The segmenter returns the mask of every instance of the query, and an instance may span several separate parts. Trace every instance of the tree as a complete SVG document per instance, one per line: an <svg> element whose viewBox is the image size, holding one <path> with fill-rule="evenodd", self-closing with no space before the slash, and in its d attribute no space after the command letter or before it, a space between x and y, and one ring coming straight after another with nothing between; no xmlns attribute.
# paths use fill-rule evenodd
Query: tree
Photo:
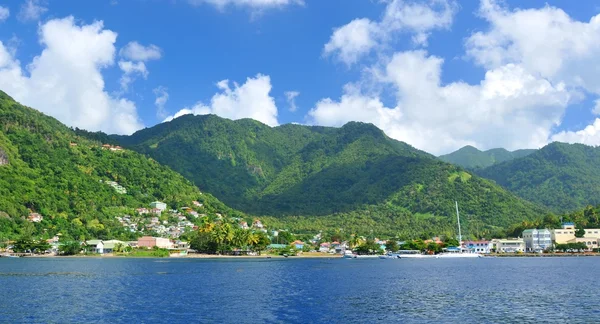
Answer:
<svg viewBox="0 0 600 324"><path fill-rule="evenodd" d="M59 246L59 253L63 255L74 255L79 254L82 250L81 245L79 242L75 241L71 241L69 242L65 242Z"/></svg>
<svg viewBox="0 0 600 324"><path fill-rule="evenodd" d="M398 244L396 240L388 240L386 243L386 249L389 251L394 252L398 250L399 250L399 248Z"/></svg>
<svg viewBox="0 0 600 324"><path fill-rule="evenodd" d="M358 246L355 250L359 255L364 254L382 254L383 252L379 244L375 243L373 240L369 239L366 242Z"/></svg>
<svg viewBox="0 0 600 324"><path fill-rule="evenodd" d="M195 250L202 253L215 254L218 249L218 245L213 239L211 233L203 232L198 231L191 239L190 242L190 247Z"/></svg>
<svg viewBox="0 0 600 324"><path fill-rule="evenodd" d="M429 252L436 253L440 252L441 250L441 246L435 242L429 242L426 247L426 248Z"/></svg>
<svg viewBox="0 0 600 324"><path fill-rule="evenodd" d="M584 237L585 235L585 229L581 228L577 228L579 229L576 229L575 233L575 237L580 238Z"/></svg>
<svg viewBox="0 0 600 324"><path fill-rule="evenodd" d="M271 242L268 236L263 232L258 232L254 234L257 236L257 241L252 246L255 251L256 251L260 254Z"/></svg>
<svg viewBox="0 0 600 324"><path fill-rule="evenodd" d="M113 251L117 253L125 252L124 251L125 245L122 243L119 243L115 244Z"/></svg>
<svg viewBox="0 0 600 324"><path fill-rule="evenodd" d="M285 231L281 231L280 233L279 231L277 238L277 242L281 244L288 244L292 243L295 239L295 237L289 232Z"/></svg>
<svg viewBox="0 0 600 324"><path fill-rule="evenodd" d="M23 237L19 239L13 244L13 251L19 253L33 252L35 242L30 238Z"/></svg>
<svg viewBox="0 0 600 324"><path fill-rule="evenodd" d="M459 246L459 244L458 240L452 237L445 237L443 241L446 246Z"/></svg>

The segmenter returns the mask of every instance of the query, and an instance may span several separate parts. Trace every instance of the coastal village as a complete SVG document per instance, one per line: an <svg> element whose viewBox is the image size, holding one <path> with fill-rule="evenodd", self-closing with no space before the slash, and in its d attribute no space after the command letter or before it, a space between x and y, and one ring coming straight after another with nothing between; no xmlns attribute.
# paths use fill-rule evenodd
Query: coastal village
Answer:
<svg viewBox="0 0 600 324"><path fill-rule="evenodd" d="M162 250L166 253L162 256L180 257L190 256L200 252L191 247L189 242L179 239L182 235L201 230L201 223L210 218L206 213L200 213L204 205L197 201L192 201L191 207L182 207L178 209L169 209L165 202L155 201L146 206L135 209L135 214L118 216L115 219L128 231L140 237L136 240L124 241L113 239L91 239L76 242L81 246L79 254L104 256L123 255L135 250ZM386 252L398 252L388 249L389 244L397 245L397 250L416 250L426 253L433 253L437 251L461 251L465 253L505 255L531 253L566 252L597 252L600 245L600 229L576 229L575 224L566 222L560 229L527 229L523 231L521 237L485 240L466 240L458 247L449 245L437 236L428 240L398 241L384 240L376 238L371 239L371 247L370 254L382 254ZM282 242L278 235L285 230L270 230L256 217L250 224L242 218L228 218L217 212L211 216L218 223L227 222L242 230L265 233L270 241L265 250L269 254L275 254L279 251L286 251L290 255L300 255L305 254L316 256L342 255L347 251L351 251L370 240L364 237L357 237L353 240L337 240L329 241L324 238L322 232L317 233L309 239L303 240L296 239L289 242ZM48 255L60 255L62 242L60 233L46 240L47 250L34 252L37 254ZM12 242L7 242L0 251L0 256L18 255L23 256L32 255L34 251L14 251ZM249 249L233 249L219 254L232 255L261 255ZM27 219L31 223L40 223L45 219L40 213L31 212ZM127 192L117 182L104 181L118 192Z"/></svg>

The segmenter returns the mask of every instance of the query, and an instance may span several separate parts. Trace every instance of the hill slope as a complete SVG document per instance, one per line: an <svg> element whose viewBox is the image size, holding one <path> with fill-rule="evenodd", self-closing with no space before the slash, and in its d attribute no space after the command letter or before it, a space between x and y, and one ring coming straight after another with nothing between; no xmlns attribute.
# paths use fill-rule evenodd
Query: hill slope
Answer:
<svg viewBox="0 0 600 324"><path fill-rule="evenodd" d="M534 152L534 149L527 149L512 151L512 152L502 148L491 149L486 151L481 151L472 146L466 146L456 151L445 155L439 156L440 160L450 163L469 169L474 169L485 168L502 162L511 160L526 156Z"/></svg>
<svg viewBox="0 0 600 324"><path fill-rule="evenodd" d="M48 236L60 233L77 238L81 236L107 238L133 236L116 221L115 216L133 212L134 208L147 207L150 202L157 200L164 201L172 208L190 205L194 199L202 202L207 212L234 212L210 195L202 193L189 181L170 169L133 151L113 151L102 148L100 143L77 136L73 131L53 118L17 103L0 90L0 237L13 237L27 231L39 234L46 228ZM41 214L45 218L41 223L31 224L24 219L32 212ZM119 193L105 181L114 181L126 189L127 193Z"/></svg>
<svg viewBox="0 0 600 324"><path fill-rule="evenodd" d="M373 125L353 122L338 128L285 125L272 128L252 120L233 121L210 115L202 116L187 115L125 137L112 137L123 145L152 157L176 170L232 207L257 215L289 216L299 222L303 221L292 216L328 216L319 220L341 224L360 219L367 225L377 218L396 229L406 226L415 230L435 224L438 229L455 227L454 199L459 200L466 220L470 218L471 227L501 226L536 217L545 210L518 198L490 182L470 174L457 167L440 161L431 155L389 138Z"/></svg>
<svg viewBox="0 0 600 324"><path fill-rule="evenodd" d="M580 144L568 144L556 142L548 145L541 149L525 157L509 161L486 168L477 172L482 176L494 180L499 184L526 199L546 206L557 212L565 212L580 209L590 204L595 205L600 204L600 149Z"/></svg>

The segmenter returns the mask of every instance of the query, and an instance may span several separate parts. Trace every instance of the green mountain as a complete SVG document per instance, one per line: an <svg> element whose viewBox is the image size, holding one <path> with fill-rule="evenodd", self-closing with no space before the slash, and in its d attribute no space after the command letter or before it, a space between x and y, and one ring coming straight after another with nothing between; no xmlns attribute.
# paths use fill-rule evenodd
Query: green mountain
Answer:
<svg viewBox="0 0 600 324"><path fill-rule="evenodd" d="M251 214L273 216L271 223L300 230L324 226L336 228L352 226L366 230L380 226L383 230L401 232L454 230L455 226L454 200L459 201L464 219L474 232L481 233L493 228L536 217L545 210L516 197L490 182L466 172L459 167L439 161L431 155L388 137L379 129L370 124L351 122L339 128L286 125L272 128L251 119L233 121L212 115L198 116L186 115L169 122L139 131L131 136L111 136L122 145L145 154L177 171L230 206Z"/></svg>
<svg viewBox="0 0 600 324"><path fill-rule="evenodd" d="M117 221L116 216L131 215L135 208L148 207L149 203L156 200L164 201L171 208L190 206L195 199L204 204L203 211L207 213L223 212L236 213L209 194L203 193L189 181L169 168L133 151L102 149L102 143L81 137L60 122L33 109L20 105L0 90L0 238L13 237L23 234L43 234L50 236L60 233L70 237L131 238L135 236ZM45 218L39 223L30 223L25 218L32 213L39 213Z"/></svg>
<svg viewBox="0 0 600 324"><path fill-rule="evenodd" d="M439 156L440 160L450 163L469 169L476 169L485 168L502 162L511 160L526 156L536 151L533 149L525 149L513 151L512 152L502 148L491 149L486 151L481 151L472 146L466 146L456 151L445 155Z"/></svg>
<svg viewBox="0 0 600 324"><path fill-rule="evenodd" d="M477 171L479 175L493 180L502 186L528 200L546 206L556 212L565 212L583 208L589 204L596 205L600 203L600 148L592 147L581 144L569 144L554 142L527 156L502 163Z"/></svg>

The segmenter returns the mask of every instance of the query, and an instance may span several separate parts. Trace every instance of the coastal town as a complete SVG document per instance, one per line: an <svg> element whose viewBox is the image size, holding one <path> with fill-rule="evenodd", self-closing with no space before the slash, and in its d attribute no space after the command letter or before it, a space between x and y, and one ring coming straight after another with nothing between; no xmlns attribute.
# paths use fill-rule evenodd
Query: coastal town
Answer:
<svg viewBox="0 0 600 324"><path fill-rule="evenodd" d="M451 238L434 237L430 239L403 241L391 239L386 240L353 235L348 239L344 239L340 236L327 236L322 232L311 235L295 235L289 231L268 229L258 218L253 218L251 222L240 218L230 218L219 213L203 214L203 204L193 200L190 206L170 210L165 202L153 201L148 206L136 208L132 215L123 215L114 217L126 231L139 238L135 240L102 239L96 238L68 242L61 238L61 232L39 243L40 248L19 246L18 241L10 241L0 242L0 256L31 256L38 255L49 256L72 255L117 256L154 256L185 257L202 255L257 256L264 252L268 255L303 256L328 256L343 255L349 251L367 254L381 254L402 251L413 251L425 254L432 254L449 251L487 255L510 255L554 253L582 253L597 252L600 245L600 228L578 229L573 222L564 222L559 229L525 229L518 238L502 238L458 241ZM225 223L231 234L230 240L234 241L234 231L246 233L250 241L208 251L198 245L180 238L194 238L196 234L217 231L216 227L224 227ZM26 219L32 223L40 223L44 221L44 216L33 211ZM117 192L127 191L115 182L105 181L107 185L114 187ZM65 245L78 246L69 253L65 253ZM262 246L258 248L259 234L264 237ZM160 251L155 253L147 253L143 251Z"/></svg>

